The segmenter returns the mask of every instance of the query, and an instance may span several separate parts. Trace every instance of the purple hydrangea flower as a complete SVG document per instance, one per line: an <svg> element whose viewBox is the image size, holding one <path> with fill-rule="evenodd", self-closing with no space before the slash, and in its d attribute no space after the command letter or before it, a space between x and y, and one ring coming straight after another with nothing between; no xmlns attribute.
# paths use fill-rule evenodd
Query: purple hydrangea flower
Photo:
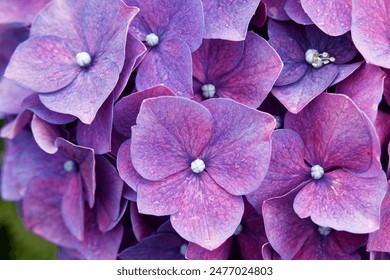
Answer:
<svg viewBox="0 0 390 280"><path fill-rule="evenodd" d="M270 166L267 174L260 188L248 196L249 201L254 205L256 209L260 209L263 201L272 197L283 195L294 189L299 189L298 193L294 200L294 209L300 218L311 217L312 221L318 225L335 229L341 231L347 231L355 233L365 233L378 230L380 222L380 205L387 188L386 177L381 168L379 160L380 151L379 142L372 125L367 118L348 97L342 95L324 94L318 97L297 115L286 113L284 129L275 131L272 136L272 153Z"/></svg>
<svg viewBox="0 0 390 280"><path fill-rule="evenodd" d="M43 104L52 111L73 115L77 117L83 122L89 124L93 121L98 110L117 84L125 59L125 50L128 27L130 22L137 12L137 8L127 6L121 1L84 1L66 0L68 1L54 1L38 14L32 25L29 39L18 46L13 55L6 71L5 76L16 81L26 87L40 93L39 97Z"/></svg>
<svg viewBox="0 0 390 280"><path fill-rule="evenodd" d="M185 5L179 0L170 1L152 0L125 0L126 3L140 8L140 12L134 20L129 30L138 40L143 41L148 48L148 52L143 58L138 68L136 80L136 86L138 90L143 90L162 83L166 85L179 95L188 97L192 97L192 84L191 53L200 46L204 29L204 18L201 0L193 0L187 1Z"/></svg>
<svg viewBox="0 0 390 280"><path fill-rule="evenodd" d="M282 71L272 90L272 92L279 100L290 112L297 113L301 110L313 99L327 89L335 80L339 81L343 79L357 68L360 64L342 65L351 60L355 56L357 52L347 35L336 37L331 37L324 33L316 27L312 25L303 27L292 23L280 23L270 20L268 32L270 38L269 42L276 50L281 57L284 64Z"/></svg>
<svg viewBox="0 0 390 280"><path fill-rule="evenodd" d="M366 60L369 63L387 68L390 68L390 50L389 45L390 31L387 24L389 15L390 2L385 0L352 0L352 25L351 30L353 42L355 43L357 49L359 50Z"/></svg>
<svg viewBox="0 0 390 280"><path fill-rule="evenodd" d="M209 99L201 104L178 97L155 97L144 101L137 119L137 125L132 128L131 151L131 162L121 163L122 160L129 161L126 156L123 160L118 154L118 165L133 166L143 179L139 181L139 176L134 178L123 178L129 185L133 185L132 180L137 181L137 202L140 213L159 215L171 215L172 225L183 238L210 250L215 249L233 234L241 220L244 208L242 196L254 190L259 186L268 166L270 142L269 137L275 125L273 118L267 114L259 112L227 99ZM170 167L161 169L161 162Z"/></svg>
<svg viewBox="0 0 390 280"><path fill-rule="evenodd" d="M248 0L241 0L229 2L224 1L202 0L204 12L205 30L203 37L209 39L221 39L233 41L240 41L245 39L249 23L257 8L259 6L260 0L246 1Z"/></svg>
<svg viewBox="0 0 390 280"><path fill-rule="evenodd" d="M360 259L360 255L356 251L367 241L367 235L338 231L325 226L320 226L312 222L309 218L302 219L294 212L293 203L298 190L295 190L283 196L270 199L265 201L262 207L266 233L271 246L272 246L282 259Z"/></svg>
<svg viewBox="0 0 390 280"><path fill-rule="evenodd" d="M300 0L302 6L304 10L313 22L325 33L332 36L339 36L348 32L351 28L352 0Z"/></svg>
<svg viewBox="0 0 390 280"><path fill-rule="evenodd" d="M221 97L230 98L251 107L258 108L269 92L280 73L282 66L282 62L277 54L264 39L252 32L248 32L245 41L235 42L220 40L204 40L201 46L197 51L193 53L193 68L195 100L201 101L213 97Z"/></svg>

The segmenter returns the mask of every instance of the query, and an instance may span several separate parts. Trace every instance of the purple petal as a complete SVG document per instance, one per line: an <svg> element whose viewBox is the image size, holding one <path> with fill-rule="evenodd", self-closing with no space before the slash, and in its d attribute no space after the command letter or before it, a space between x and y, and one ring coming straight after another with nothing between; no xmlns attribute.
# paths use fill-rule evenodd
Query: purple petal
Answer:
<svg viewBox="0 0 390 280"><path fill-rule="evenodd" d="M251 18L254 14L259 4L259 0L250 1L240 0L233 2L218 2L210 0L202 0L205 14L205 31L204 38L223 39L233 41L240 41L245 39L249 23ZM241 16L234 16L239 15Z"/></svg>
<svg viewBox="0 0 390 280"><path fill-rule="evenodd" d="M335 91L341 93L348 95L363 112L368 116L372 123L374 123L377 115L378 107L380 101L381 101L383 92L384 84L385 73L380 69L380 67L369 64L364 64L361 68L357 70L350 76L343 81L337 84ZM371 94L367 94L368 91Z"/></svg>
<svg viewBox="0 0 390 280"><path fill-rule="evenodd" d="M351 23L352 1L350 0L308 0L301 0L302 6L305 11L314 23L323 31L328 34L332 36L338 36L343 34L349 31L351 27Z"/></svg>
<svg viewBox="0 0 390 280"><path fill-rule="evenodd" d="M387 27L387 23L389 16L388 10L390 2L383 0L358 0L360 1L352 0L352 25L351 30L352 34L352 38L357 48L365 58L367 62L376 65L386 68L390 68L390 51L388 47L389 45L389 30Z"/></svg>
<svg viewBox="0 0 390 280"><path fill-rule="evenodd" d="M332 86L342 81L349 76L356 70L360 67L359 66L364 62L359 62L355 63L349 64L344 64L338 65L339 69L339 71L336 77L333 81L330 86Z"/></svg>
<svg viewBox="0 0 390 280"><path fill-rule="evenodd" d="M222 245L217 248L213 250L208 250L194 243L189 243L188 248L186 254L186 258L190 260L226 260L228 259L231 248L232 242L232 238L228 238Z"/></svg>
<svg viewBox="0 0 390 280"><path fill-rule="evenodd" d="M285 117L285 128L295 130L301 136L306 147L306 152L305 159L312 165L319 165L325 169L333 167L343 167L354 172L363 172L367 170L376 159L377 154L373 150L376 141L370 131L373 127L348 96L323 93L303 110L297 115L287 113ZM350 139L355 139L351 143Z"/></svg>
<svg viewBox="0 0 390 280"><path fill-rule="evenodd" d="M273 48L264 39L252 32L249 32L246 38L244 52L241 60L237 67L222 77L216 86L219 97L227 97L251 107L258 108L272 88L280 73L283 64L279 56Z"/></svg>
<svg viewBox="0 0 390 280"><path fill-rule="evenodd" d="M52 125L44 121L35 115L34 114L31 124L31 129L35 140L40 147L42 149L49 154L53 154L57 152L59 148L55 144L55 140L59 137L65 137L66 135L65 131L61 129L57 126Z"/></svg>
<svg viewBox="0 0 390 280"><path fill-rule="evenodd" d="M97 184L96 189L96 217L98 225L100 231L105 232L109 231L116 226L118 218L120 214L121 199L123 186L123 182L120 178L115 168L105 157L101 156L97 156L96 159L96 180Z"/></svg>
<svg viewBox="0 0 390 280"><path fill-rule="evenodd" d="M271 153L271 147L270 136L275 127L275 120L271 115L261 112L255 110L228 99L211 99L207 100L202 103L210 112L214 120L215 132L210 142L202 153L201 158L204 158L207 172L220 186L230 193L236 195L241 195L250 193L259 187L268 169Z"/></svg>
<svg viewBox="0 0 390 280"><path fill-rule="evenodd" d="M377 177L369 178L363 178L357 177L341 169L339 169L325 173L324 177L318 180L309 182L297 195L294 201L294 211L302 218L310 217L316 224L340 230L356 233L365 233L374 231L379 228L380 216L380 206L387 189L386 177L383 171Z"/></svg>
<svg viewBox="0 0 390 280"><path fill-rule="evenodd" d="M171 216L171 222L176 231L185 239L195 243L209 250L213 250L220 246L229 237L233 234L240 222L244 211L244 204L241 197L233 196L220 187L207 173L202 173L199 177L194 174L189 184L184 188L180 203L180 209Z"/></svg>
<svg viewBox="0 0 390 280"><path fill-rule="evenodd" d="M5 138L12 139L16 137L27 124L31 121L33 115L32 111L24 110L16 116L16 118L2 127L0 133L0 137Z"/></svg>
<svg viewBox="0 0 390 280"><path fill-rule="evenodd" d="M301 4L301 0L287 0L285 5L284 7L285 11L290 18L296 22L300 24L306 25L313 24L313 22L310 18L306 13Z"/></svg>
<svg viewBox="0 0 390 280"><path fill-rule="evenodd" d="M188 47L185 42L177 38L172 38L163 42L151 49L142 62L138 69L136 80L136 86L138 90L143 90L160 84L164 84L170 88L176 95L187 97L192 97L192 62L190 49Z"/></svg>
<svg viewBox="0 0 390 280"><path fill-rule="evenodd" d="M7 0L3 0L5 1L0 1L0 24L15 22L21 22L30 23L34 17L50 0L23 1Z"/></svg>
<svg viewBox="0 0 390 280"><path fill-rule="evenodd" d="M27 89L20 86L16 83L4 77L0 78L0 100L1 98L0 107L0 118L2 118L6 115L17 114L22 111L22 104L24 100L28 97L34 93Z"/></svg>
<svg viewBox="0 0 390 280"><path fill-rule="evenodd" d="M270 18L278 20L288 20L290 19L285 10L284 7L287 1L288 0L264 0L265 4L266 3L268 15Z"/></svg>
<svg viewBox="0 0 390 280"><path fill-rule="evenodd" d="M383 69L386 75L386 77L384 81L384 96L388 104L390 104L390 69Z"/></svg>
<svg viewBox="0 0 390 280"><path fill-rule="evenodd" d="M381 149L386 148L386 147L390 141L390 114L384 112L380 110L377 113L377 117L374 124L376 133L377 134L380 141L380 146L383 148Z"/></svg>
<svg viewBox="0 0 390 280"><path fill-rule="evenodd" d="M80 71L80 68L77 64L75 58L76 54L63 39L53 36L44 36L40 37L34 37L20 44L15 51L5 72L5 76L10 79L16 81L23 86L34 91L45 93L58 90L72 83Z"/></svg>
<svg viewBox="0 0 390 280"><path fill-rule="evenodd" d="M68 176L66 184L66 188L62 197L61 210L63 220L66 226L72 234L74 236L81 241L84 239L84 205L82 185L81 179L78 174L72 174L72 176Z"/></svg>
<svg viewBox="0 0 390 280"><path fill-rule="evenodd" d="M133 93L128 96L124 97L115 104L114 113L114 126L117 131L123 135L131 138L131 127L136 124L136 119L139 113L140 108L143 101L148 98L162 96L174 96L173 92L167 87L163 85L159 85L154 87L138 92Z"/></svg>
<svg viewBox="0 0 390 280"><path fill-rule="evenodd" d="M213 120L211 115L206 108L198 103L184 98L178 97L163 96L148 99L143 102L137 120L137 125L132 127L132 138L131 147L132 161L137 172L146 179L151 180L160 180L185 169L189 169L192 161L199 157L201 152L210 140L213 132Z"/></svg>
<svg viewBox="0 0 390 280"><path fill-rule="evenodd" d="M136 0L124 0L129 5L135 6L140 8L140 12L134 20L130 28L130 32L134 35L141 41L145 41L146 36L151 33L155 33L160 38L160 42L174 38L182 39L188 46L192 53L200 46L204 29L204 22L202 5L199 0L188 0L184 6L181 0L173 0L169 1L151 0L144 1Z"/></svg>
<svg viewBox="0 0 390 280"><path fill-rule="evenodd" d="M305 146L300 136L294 131L287 129L275 130L272 135L272 151L270 165L266 175L260 187L253 192L247 195L248 200L258 213L261 213L261 208L264 200L274 197L286 194L288 192L311 179L310 174L310 168L304 164L304 158Z"/></svg>

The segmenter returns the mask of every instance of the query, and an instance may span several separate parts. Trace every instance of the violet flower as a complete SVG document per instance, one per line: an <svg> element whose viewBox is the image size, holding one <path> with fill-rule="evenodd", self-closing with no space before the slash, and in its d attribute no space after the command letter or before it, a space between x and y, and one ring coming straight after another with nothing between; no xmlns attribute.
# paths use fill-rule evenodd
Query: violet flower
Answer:
<svg viewBox="0 0 390 280"><path fill-rule="evenodd" d="M98 110L117 84L125 59L125 49L128 26L139 9L127 6L121 1L96 1L79 1L69 0L63 1L55 0L39 13L33 22L29 39L18 46L13 55L6 71L5 76L39 93L40 99L45 106L53 111L76 116L83 122L89 124L93 121Z"/></svg>
<svg viewBox="0 0 390 280"><path fill-rule="evenodd" d="M298 190L295 190L283 196L270 199L265 201L262 207L266 233L271 246L280 255L281 259L320 259L325 260L334 259L360 259L359 255L356 251L367 241L367 235L349 233L335 230L325 226L320 226L312 222L309 218L302 219L294 212L293 203Z"/></svg>
<svg viewBox="0 0 390 280"><path fill-rule="evenodd" d="M202 4L200 0L188 0L184 6L182 1L178 0L165 1L157 0L125 0L126 3L140 8L140 11L130 27L130 33L134 35L138 40L143 41L148 48L148 52L143 58L139 65L136 80L136 88L140 91L157 85L162 83L166 85L180 96L192 97L192 84L191 53L200 46L204 29L204 18Z"/></svg>
<svg viewBox="0 0 390 280"><path fill-rule="evenodd" d="M283 64L275 51L264 39L252 32L249 32L245 40L240 42L234 42L222 40L204 40L200 48L192 54L193 64L194 99L199 101L214 97L221 97L230 98L251 107L258 108L269 92L280 73Z"/></svg>
<svg viewBox="0 0 390 280"><path fill-rule="evenodd" d="M357 52L349 38L345 35L338 37L330 37L314 26L299 26L295 24L279 23L270 19L268 33L270 38L269 43L277 52L281 56L284 66L281 73L272 90L272 92L279 100L290 112L297 113L301 110L313 99L327 89L335 80L339 81L343 79L355 70L360 64L342 65L350 61L355 56Z"/></svg>
<svg viewBox="0 0 390 280"><path fill-rule="evenodd" d="M144 178L139 181L139 175L134 178L137 183L137 205L141 213L157 215L171 215L172 226L185 239L210 250L217 248L235 231L241 220L244 208L242 196L256 189L265 175L268 166L270 142L269 137L275 125L273 118L267 114L259 112L227 99L210 99L199 104L183 98L166 96L147 99L143 103L137 119L137 125L132 128L131 151L131 162L118 156L118 164L126 166L134 165L135 170ZM124 179L129 186L133 184L130 176ZM161 161L170 168L161 168ZM123 165L122 160L128 162Z"/></svg>
<svg viewBox="0 0 390 280"><path fill-rule="evenodd" d="M320 226L332 228L339 231L347 231L355 233L366 233L375 231L379 228L380 220L380 205L387 189L386 177L381 168L379 159L380 151L379 142L372 125L367 118L347 96L331 94L324 93L318 97L297 115L286 113L284 129L275 131L272 136L272 153L270 166L267 174L260 188L248 196L248 200L259 211L264 200L285 194L294 189L299 189L293 205L295 211L300 218L310 217L313 222Z"/></svg>

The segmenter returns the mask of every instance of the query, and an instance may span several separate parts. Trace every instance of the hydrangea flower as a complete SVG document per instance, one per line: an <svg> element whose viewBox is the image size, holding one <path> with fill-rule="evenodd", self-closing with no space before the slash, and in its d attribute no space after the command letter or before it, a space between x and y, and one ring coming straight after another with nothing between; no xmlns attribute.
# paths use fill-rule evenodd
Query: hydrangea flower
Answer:
<svg viewBox="0 0 390 280"><path fill-rule="evenodd" d="M347 231L355 233L366 233L375 231L379 228L380 220L380 206L387 189L386 177L381 168L379 156L380 152L379 142L372 125L367 118L348 97L341 95L328 94L324 93L318 97L297 115L286 113L284 129L275 131L272 136L272 153L270 167L266 176L260 188L248 196L249 201L259 210L264 200L285 194L294 189L300 190L294 200L294 210L300 218L310 217L313 222L320 226L332 228L339 231ZM355 139L352 143L351 138Z"/></svg>
<svg viewBox="0 0 390 280"><path fill-rule="evenodd" d="M293 206L297 190L295 190L283 196L270 199L265 201L262 207L266 233L271 246L280 255L281 259L320 259L324 260L328 259L359 259L362 257L356 251L363 246L367 239L367 235L338 231L325 226L320 226L314 223L308 218L301 219L295 212Z"/></svg>
<svg viewBox="0 0 390 280"><path fill-rule="evenodd" d="M252 32L248 32L245 41L236 42L221 40L204 40L200 48L192 54L193 64L194 99L199 101L214 97L221 97L230 98L251 107L258 108L267 95L270 91L282 68L282 63L278 55L266 41L259 36Z"/></svg>
<svg viewBox="0 0 390 280"><path fill-rule="evenodd" d="M163 83L180 96L192 97L191 53L200 46L204 29L204 18L202 4L200 0L188 0L184 6L181 0L170 1L152 0L125 0L126 3L140 8L140 12L134 20L130 28L130 33L134 35L138 40L143 41L148 48L147 53L138 67L136 81L136 87L140 91L154 86Z"/></svg>
<svg viewBox="0 0 390 280"><path fill-rule="evenodd" d="M273 118L267 114L259 112L227 99L211 99L200 104L178 97L155 97L144 101L137 119L137 125L132 128L131 151L131 160L135 170L145 179L137 184L137 202L140 213L156 215L171 215L172 225L183 238L210 250L215 249L233 234L241 220L243 212L243 201L241 196L255 190L259 185L266 172L269 156L270 143L269 138L275 124ZM161 168L161 160L171 167L167 169ZM124 178L129 185L131 178ZM123 160L118 156L119 164Z"/></svg>
<svg viewBox="0 0 390 280"><path fill-rule="evenodd" d="M372 1L364 0L352 0L352 26L351 28L352 38L357 48L368 62L372 64L387 68L390 68L390 60L389 37L390 31L387 24L387 21L389 17L389 1L383 0L376 0Z"/></svg>
<svg viewBox="0 0 390 280"><path fill-rule="evenodd" d="M278 53L281 57L284 64L282 71L272 90L272 92L279 100L290 112L297 113L301 110L313 99L327 89L335 80L340 81L353 72L360 64L343 65L351 60L355 56L357 52L349 38L345 35L338 37L330 37L313 25L304 27L293 24L281 23L270 20L268 32L270 38L269 43Z"/></svg>
<svg viewBox="0 0 390 280"><path fill-rule="evenodd" d="M96 1L76 1L72 0L62 1L55 0L39 13L33 22L29 39L18 46L12 57L5 74L7 78L14 80L23 86L40 93L39 97L43 104L52 111L68 114L78 117L82 122L89 124L93 121L98 110L117 84L119 76L124 64L127 33L130 22L137 12L137 8L127 6L121 1Z"/></svg>

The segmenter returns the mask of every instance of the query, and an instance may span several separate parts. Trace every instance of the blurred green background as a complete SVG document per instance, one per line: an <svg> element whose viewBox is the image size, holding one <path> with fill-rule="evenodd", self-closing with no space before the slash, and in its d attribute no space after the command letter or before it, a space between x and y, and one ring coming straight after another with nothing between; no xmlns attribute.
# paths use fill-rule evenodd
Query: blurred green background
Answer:
<svg viewBox="0 0 390 280"><path fill-rule="evenodd" d="M0 199L0 260L41 260L56 259L56 246L29 232L24 229L23 225L18 213L18 205L13 202L7 202ZM4 147L2 138L0 140L0 168L1 166ZM2 123L0 119L0 129L2 125Z"/></svg>

